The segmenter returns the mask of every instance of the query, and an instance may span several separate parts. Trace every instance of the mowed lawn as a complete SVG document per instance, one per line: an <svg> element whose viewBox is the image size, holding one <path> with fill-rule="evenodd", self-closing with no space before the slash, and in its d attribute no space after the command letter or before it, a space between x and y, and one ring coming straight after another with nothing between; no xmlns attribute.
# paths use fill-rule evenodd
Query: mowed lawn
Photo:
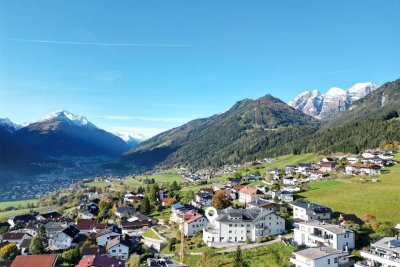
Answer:
<svg viewBox="0 0 400 267"><path fill-rule="evenodd" d="M359 179L367 177L363 176L356 177L346 180L337 180L323 181L310 184L310 191L299 194L307 199L306 200L328 206L336 212L347 213L354 213L361 218L367 213L374 214L379 222L388 221L394 223L400 223L400 213L398 209L398 203L400 203L400 164L386 169L391 172L378 176L379 182L375 183L369 182L362 183Z"/></svg>

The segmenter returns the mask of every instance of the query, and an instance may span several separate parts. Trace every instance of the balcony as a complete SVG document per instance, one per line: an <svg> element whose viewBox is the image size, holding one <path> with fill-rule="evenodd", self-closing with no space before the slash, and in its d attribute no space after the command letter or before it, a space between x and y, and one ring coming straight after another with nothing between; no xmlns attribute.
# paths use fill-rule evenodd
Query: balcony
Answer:
<svg viewBox="0 0 400 267"><path fill-rule="evenodd" d="M393 256L381 253L379 253L375 251L360 251L361 257L365 258L365 259L380 263L386 265L391 266L400 267L400 258L398 257Z"/></svg>

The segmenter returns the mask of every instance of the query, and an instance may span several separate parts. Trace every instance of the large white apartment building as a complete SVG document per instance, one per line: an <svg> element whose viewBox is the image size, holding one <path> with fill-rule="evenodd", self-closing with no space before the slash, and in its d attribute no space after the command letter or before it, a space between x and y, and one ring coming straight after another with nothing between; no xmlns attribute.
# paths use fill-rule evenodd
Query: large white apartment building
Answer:
<svg viewBox="0 0 400 267"><path fill-rule="evenodd" d="M257 208L251 209L237 209L229 208L218 212L218 217L210 222L207 228L204 228L203 233L203 241L209 245L215 242L246 242L247 237L254 242L258 240L259 237L279 235L285 231L285 220L274 213L273 212Z"/></svg>
<svg viewBox="0 0 400 267"><path fill-rule="evenodd" d="M289 205L291 205L293 209L293 219L297 220L306 221L320 220L323 221L330 220L333 212L332 211L329 207L326 207L318 204L312 203L293 203Z"/></svg>
<svg viewBox="0 0 400 267"><path fill-rule="evenodd" d="M318 247L314 248L309 248L298 251L293 252L291 259L290 257L290 262L296 266L294 267L348 267L353 266L353 262L349 256L349 252L336 249L328 247Z"/></svg>
<svg viewBox="0 0 400 267"><path fill-rule="evenodd" d="M368 251L360 250L361 257L365 259L363 262L359 262L355 264L355 267L373 267L377 266L382 267L400 267L400 240L396 237L385 237L371 244Z"/></svg>
<svg viewBox="0 0 400 267"><path fill-rule="evenodd" d="M298 223L298 228L294 228L294 240L297 244L301 244L305 245L309 247L316 247L325 246L330 247L335 249L344 250L353 249L355 246L355 236L354 232L342 226L338 225L328 224L316 221L312 222L306 222Z"/></svg>

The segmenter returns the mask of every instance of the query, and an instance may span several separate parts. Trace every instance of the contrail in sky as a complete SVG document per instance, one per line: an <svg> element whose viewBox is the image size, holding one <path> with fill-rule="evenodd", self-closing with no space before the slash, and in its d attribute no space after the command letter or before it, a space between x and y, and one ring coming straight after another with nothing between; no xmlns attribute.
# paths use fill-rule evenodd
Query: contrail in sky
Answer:
<svg viewBox="0 0 400 267"><path fill-rule="evenodd" d="M64 41L48 40L32 39L10 38L8 39L12 41L23 42L37 43L52 44L77 45L96 46L110 46L131 47L189 47L192 45L186 44L162 44L140 43L106 43L86 42Z"/></svg>

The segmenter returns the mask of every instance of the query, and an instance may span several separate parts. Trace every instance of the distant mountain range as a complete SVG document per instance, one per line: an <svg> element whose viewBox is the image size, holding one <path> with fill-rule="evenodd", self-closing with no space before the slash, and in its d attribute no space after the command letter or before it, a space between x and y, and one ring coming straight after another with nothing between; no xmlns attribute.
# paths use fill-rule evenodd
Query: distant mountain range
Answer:
<svg viewBox="0 0 400 267"><path fill-rule="evenodd" d="M318 119L328 119L334 117L340 112L346 110L356 101L379 87L370 81L365 83L358 83L354 85L346 90L337 87L333 87L323 94L317 90L311 91L306 91L302 93L289 102L289 105L305 113Z"/></svg>
<svg viewBox="0 0 400 267"><path fill-rule="evenodd" d="M120 162L129 162L151 168L157 165L190 165L195 167L218 166L229 163L251 160L270 152L276 154L281 145L295 140L305 135L310 134L318 129L320 123L315 119L289 106L282 101L269 95L267 95L256 100L246 99L238 102L226 112L206 118L194 120L181 126L162 133L145 141L137 147L124 154L121 158Z"/></svg>
<svg viewBox="0 0 400 267"><path fill-rule="evenodd" d="M32 163L38 163L60 161L84 162L109 160L117 157L128 150L131 147L121 138L106 131L98 128L84 117L77 116L67 111L62 110L51 114L42 120L27 125L22 127L14 123L7 119L0 120L0 149L2 153L0 155L0 166L13 169L13 165L18 168L31 167Z"/></svg>
<svg viewBox="0 0 400 267"><path fill-rule="evenodd" d="M118 161L152 168L156 166L170 167L183 165L197 168L215 166L252 160L270 156L277 156L287 154L297 154L310 152L319 153L345 152L357 153L363 149L377 147L382 144L395 141L400 142L400 120L395 119L400 115L400 80L385 84L377 89L374 83L359 83L346 90L334 88L323 94L317 92L305 93L291 102L292 107L269 95L255 100L246 99L238 102L226 112L208 118L195 120L183 125L160 134L144 142L137 147L125 153Z"/></svg>
<svg viewBox="0 0 400 267"><path fill-rule="evenodd" d="M25 166L29 171L33 163L42 162L61 162L68 160L75 162L104 162L98 170L101 175L102 168L119 174L135 168L148 169L159 167L187 166L195 168L213 167L287 154L297 154L310 152L321 153L341 152L356 153L367 148L374 148L392 142L400 142L400 80L383 84L379 89L372 83L359 83L346 90L334 87L324 94L317 91L303 93L288 104L270 95L253 100L248 98L237 102L227 111L207 118L197 119L162 133L142 142L142 137L119 133L112 134L97 127L83 117L64 111L55 112L37 122L22 126L5 119L0 119L0 169L8 174L16 170L20 171Z"/></svg>

